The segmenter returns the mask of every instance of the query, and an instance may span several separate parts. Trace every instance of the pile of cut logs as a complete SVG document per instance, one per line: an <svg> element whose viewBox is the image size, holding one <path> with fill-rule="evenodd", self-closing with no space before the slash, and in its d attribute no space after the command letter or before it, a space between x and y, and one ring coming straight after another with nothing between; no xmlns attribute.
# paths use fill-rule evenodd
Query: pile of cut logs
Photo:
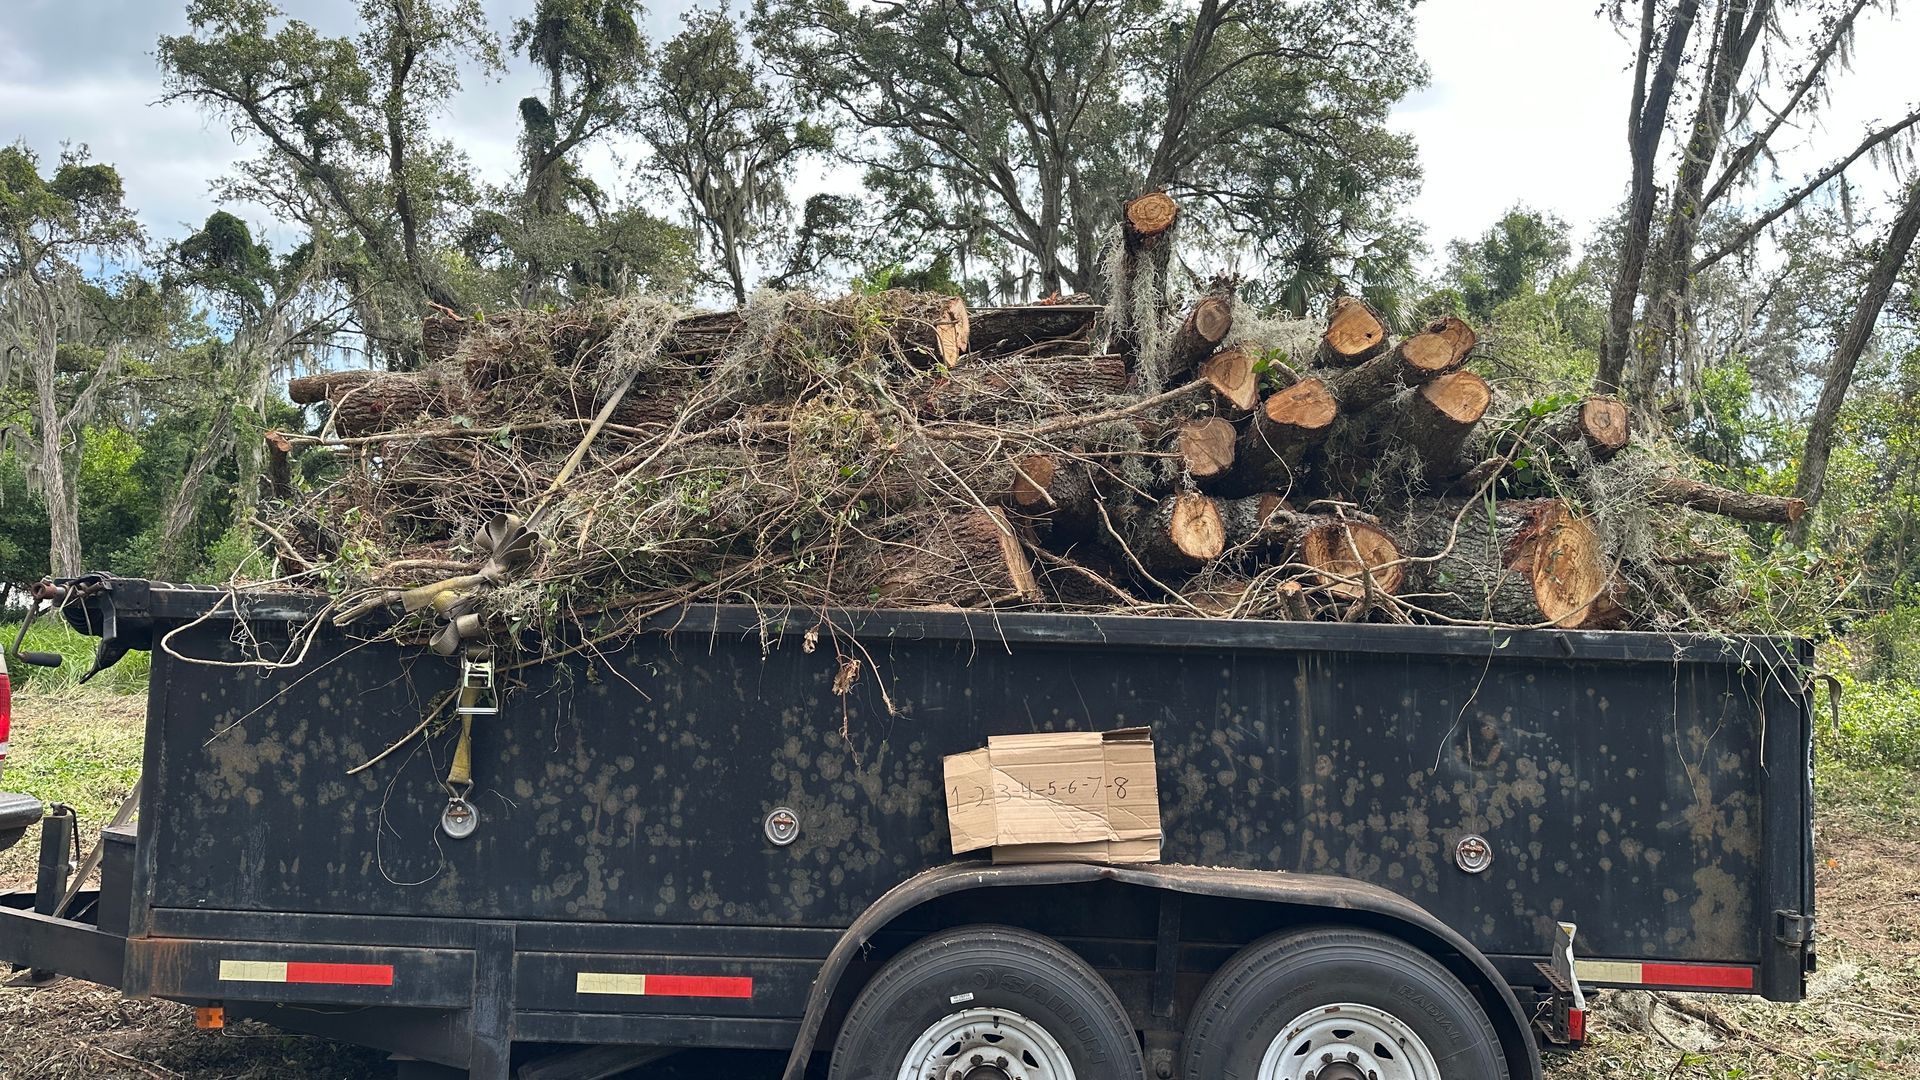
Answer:
<svg viewBox="0 0 1920 1080"><path fill-rule="evenodd" d="M814 501L883 502L889 514L862 531L818 601L896 606L988 605L1221 616L1364 619L1601 628L1637 625L1635 595L1592 517L1609 509L1521 482L1517 471L1566 483L1617 458L1632 442L1627 409L1612 397L1588 397L1545 412L1506 402L1472 369L1477 333L1457 317L1437 317L1397 339L1381 313L1354 296L1334 300L1316 340L1273 341L1271 323L1241 309L1231 280L1217 279L1180 305L1150 293L1163 278L1179 208L1155 192L1123 207L1124 260L1109 306L1078 297L972 311L958 298L903 292L852 302L791 303L782 332L819 353L879 318L888 342L872 437L886 452L860 468L799 465L793 410L822 393L820 381L768 379L751 400L708 394L714 371L745 334L740 312L679 318L660 347L677 365L609 389L608 323L591 306L513 323L514 348L499 348L502 328L443 312L425 320L425 366L417 372L335 372L292 381L294 402L331 405L316 441L350 449L381 443L389 476L405 449L441 437L457 419L473 430L585 429L600 455L660 461L665 448L733 424L747 456L781 463ZM1754 521L1790 522L1805 506L1656 472L1639 499ZM550 419L494 416L504 401L525 402L531 393L552 406ZM451 521L436 539L454 553L465 533ZM538 480L556 474L551 463L526 470ZM326 552L282 552L310 564Z"/></svg>

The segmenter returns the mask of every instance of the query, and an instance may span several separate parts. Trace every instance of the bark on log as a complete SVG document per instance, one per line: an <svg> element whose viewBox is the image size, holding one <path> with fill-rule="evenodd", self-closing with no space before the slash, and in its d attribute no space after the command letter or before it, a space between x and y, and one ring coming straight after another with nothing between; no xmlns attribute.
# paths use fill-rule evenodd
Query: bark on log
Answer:
<svg viewBox="0 0 1920 1080"><path fill-rule="evenodd" d="M1096 408L1128 389L1128 373L1124 359L1116 355L1029 357L977 363L970 360L949 376L936 380L915 404L920 415L938 419L985 419L1006 411L1030 414L1037 410L1062 412Z"/></svg>
<svg viewBox="0 0 1920 1080"><path fill-rule="evenodd" d="M1210 356L1225 340L1233 325L1233 292L1231 284L1218 284L1197 300L1173 332L1163 382L1168 386L1187 381L1194 368Z"/></svg>
<svg viewBox="0 0 1920 1080"><path fill-rule="evenodd" d="M1090 535L1097 520L1096 495L1089 472L1083 464L1064 455L1034 454L1016 459L1007 497L1011 506L1021 518L1045 527L1050 540L1074 539Z"/></svg>
<svg viewBox="0 0 1920 1080"><path fill-rule="evenodd" d="M1215 417L1186 421L1177 428L1173 441L1177 459L1183 471L1203 486L1226 475L1233 465L1238 434L1230 421Z"/></svg>
<svg viewBox="0 0 1920 1080"><path fill-rule="evenodd" d="M389 373L373 370L355 369L290 379L288 387L289 400L295 404L314 404L337 398L347 390L361 385L376 377Z"/></svg>
<svg viewBox="0 0 1920 1080"><path fill-rule="evenodd" d="M947 513L901 547L888 549L886 567L881 572L875 589L882 600L895 605L973 606L1010 601L1039 601L1042 596L1020 538L1005 514L992 508Z"/></svg>
<svg viewBox="0 0 1920 1080"><path fill-rule="evenodd" d="M1122 241L1121 263L1115 283L1116 319L1112 329L1110 350L1124 357L1130 369L1138 363L1144 335L1138 320L1143 312L1156 331L1165 308L1165 274L1170 238L1180 214L1176 202L1163 191L1154 191L1123 202L1121 215Z"/></svg>
<svg viewBox="0 0 1920 1080"><path fill-rule="evenodd" d="M1807 505L1802 499L1742 492L1677 476L1668 476L1658 480L1648 494L1654 502L1684 506L1699 511L1755 523L1792 524L1806 514Z"/></svg>
<svg viewBox="0 0 1920 1080"><path fill-rule="evenodd" d="M1190 572L1219 557L1225 549L1225 530L1218 504L1210 496L1194 493L1181 493L1164 500L1140 516L1135 525L1130 545L1134 554L1145 567L1154 572Z"/></svg>
<svg viewBox="0 0 1920 1080"><path fill-rule="evenodd" d="M1380 313L1358 297L1344 296L1335 300L1328 326L1322 336L1320 363L1332 366L1351 366L1372 358L1385 350L1387 343L1387 325Z"/></svg>
<svg viewBox="0 0 1920 1080"><path fill-rule="evenodd" d="M1597 629L1616 625L1622 616L1609 560L1589 522L1573 514L1563 501L1550 499L1426 503L1416 507L1402 535L1416 556L1433 560L1413 563L1411 602L1454 620L1507 625Z"/></svg>
<svg viewBox="0 0 1920 1080"><path fill-rule="evenodd" d="M1044 303L985 309L971 314L969 353L965 363L987 360L1017 352L1030 354L1085 353L1091 343L1100 305L1084 303Z"/></svg>
<svg viewBox="0 0 1920 1080"><path fill-rule="evenodd" d="M424 317L422 321L422 353L426 360L433 361L446 359L455 353L475 325L474 321L446 313L434 313Z"/></svg>
<svg viewBox="0 0 1920 1080"><path fill-rule="evenodd" d="M1285 499L1276 492L1263 492L1258 494L1220 501L1220 510L1230 551L1259 556L1271 554L1282 539L1278 531L1270 528L1277 514L1289 509Z"/></svg>
<svg viewBox="0 0 1920 1080"><path fill-rule="evenodd" d="M1307 450L1328 438L1341 411L1325 381L1310 377L1267 397L1240 436L1236 451L1236 465L1228 484L1232 490L1249 492L1265 489L1290 489L1293 485L1293 472Z"/></svg>
<svg viewBox="0 0 1920 1080"><path fill-rule="evenodd" d="M1257 358L1247 351L1237 348L1228 348L1217 352L1201 365L1198 376L1213 388L1216 408L1223 415L1233 419L1241 418L1251 413L1259 403L1260 378L1255 369Z"/></svg>
<svg viewBox="0 0 1920 1080"><path fill-rule="evenodd" d="M1454 371L1396 397L1391 409L1392 435L1414 451L1424 464L1424 476L1430 484L1450 480L1470 471L1476 463L1462 453L1491 403L1491 388L1481 376L1469 371Z"/></svg>
<svg viewBox="0 0 1920 1080"><path fill-rule="evenodd" d="M425 373L350 371L290 380L289 399L301 404L325 401L332 404L334 431L343 436L358 436L394 430L446 405L437 381Z"/></svg>

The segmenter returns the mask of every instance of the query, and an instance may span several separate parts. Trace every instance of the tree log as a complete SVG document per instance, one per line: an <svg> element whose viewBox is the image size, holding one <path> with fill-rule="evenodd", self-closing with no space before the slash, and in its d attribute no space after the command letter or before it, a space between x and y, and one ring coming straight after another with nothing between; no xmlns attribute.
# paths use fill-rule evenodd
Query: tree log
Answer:
<svg viewBox="0 0 1920 1080"><path fill-rule="evenodd" d="M1098 407L1128 390L1128 373L1124 359L1116 355L1026 357L984 362L968 361L949 376L937 379L915 404L922 416L939 419L987 419L1001 413L1065 412Z"/></svg>
<svg viewBox="0 0 1920 1080"><path fill-rule="evenodd" d="M1228 348L1219 351L1201 365L1197 376L1209 384L1214 392L1216 408L1227 417L1237 419L1250 414L1259 403L1260 380L1256 369L1257 357L1240 348Z"/></svg>
<svg viewBox="0 0 1920 1080"><path fill-rule="evenodd" d="M395 430L446 405L439 383L426 373L403 372L347 371L291 380L289 386L289 398L299 404L327 401L332 405L334 431L343 436L357 436Z"/></svg>
<svg viewBox="0 0 1920 1080"><path fill-rule="evenodd" d="M1417 388L1406 390L1396 397L1391 408L1392 435L1415 452L1424 465L1424 476L1429 483L1451 480L1471 470L1475 462L1462 453L1491 403L1491 388L1481 376L1469 371L1456 371L1441 376Z"/></svg>
<svg viewBox="0 0 1920 1080"><path fill-rule="evenodd" d="M1225 549L1225 528L1217 502L1209 496L1195 493L1181 493L1164 500L1140 516L1135 524L1130 547L1142 564L1154 572L1190 572L1219 557Z"/></svg>
<svg viewBox="0 0 1920 1080"><path fill-rule="evenodd" d="M1792 524L1806 514L1806 504L1802 499L1742 492L1677 476L1667 476L1657 480L1648 495L1655 502L1684 506L1699 511L1755 523Z"/></svg>
<svg viewBox="0 0 1920 1080"><path fill-rule="evenodd" d="M889 548L875 588L880 598L894 606L971 606L1011 601L1037 601L1043 598L1021 540L1006 516L999 510L975 509L945 514L901 547Z"/></svg>
<svg viewBox="0 0 1920 1080"><path fill-rule="evenodd" d="M1248 492L1270 489L1291 489L1294 471L1306 451L1326 439L1341 411L1325 381L1310 377L1271 395L1256 409L1247 428L1241 433L1236 452L1236 464L1228 484L1232 490Z"/></svg>
<svg viewBox="0 0 1920 1080"><path fill-rule="evenodd" d="M1199 298L1187 312L1172 335L1164 379L1166 386L1185 382L1196 367L1209 357L1222 343L1232 328L1234 293L1231 283L1217 283L1208 293Z"/></svg>
<svg viewBox="0 0 1920 1080"><path fill-rule="evenodd" d="M1414 385L1414 379L1429 379L1456 369L1464 363L1477 343L1477 335L1465 322L1451 316L1442 316L1427 322L1419 332L1401 342L1395 351L1400 357L1405 371L1409 372L1409 385Z"/></svg>
<svg viewBox="0 0 1920 1080"><path fill-rule="evenodd" d="M968 364L1017 352L1032 354L1086 353L1091 342L1100 306L1090 303L1039 303L986 309L971 314Z"/></svg>
<svg viewBox="0 0 1920 1080"><path fill-rule="evenodd" d="M1163 191L1153 191L1123 202L1121 215L1122 239L1121 265L1113 285L1115 318L1109 350L1124 357L1131 370L1139 362L1143 340L1142 316L1153 321L1144 324L1157 330L1166 306L1164 271L1169 256L1170 238L1179 217L1178 205Z"/></svg>
<svg viewBox="0 0 1920 1080"><path fill-rule="evenodd" d="M352 369L290 379L288 386L288 398L294 404L313 404L336 399L347 390L360 386L371 380L389 373L364 369Z"/></svg>
<svg viewBox="0 0 1920 1080"><path fill-rule="evenodd" d="M1387 325L1380 313L1358 297L1344 296L1335 300L1328 327L1322 335L1320 362L1332 366L1351 366L1372 358L1385 350L1387 343Z"/></svg>
<svg viewBox="0 0 1920 1080"><path fill-rule="evenodd" d="M1202 485L1224 476L1233 466L1238 433L1229 421L1216 417L1189 420L1179 426L1174 436L1174 450L1183 472Z"/></svg>
<svg viewBox="0 0 1920 1080"><path fill-rule="evenodd" d="M432 313L422 319L422 353L426 360L431 361L446 359L455 353L474 326L474 321L447 313Z"/></svg>
<svg viewBox="0 0 1920 1080"><path fill-rule="evenodd" d="M1608 558L1588 520L1575 516L1565 503L1556 499L1426 503L1415 507L1402 537L1422 560L1412 567L1413 603L1453 620L1506 625L1596 629L1616 625L1622 616Z"/></svg>
<svg viewBox="0 0 1920 1080"><path fill-rule="evenodd" d="M1234 552L1253 555L1272 555L1282 538L1278 530L1270 528L1277 514L1289 510L1286 500L1276 492L1263 492L1253 495L1220 501L1220 511L1226 532L1228 548Z"/></svg>
<svg viewBox="0 0 1920 1080"><path fill-rule="evenodd" d="M1046 527L1048 539L1055 541L1091 535L1099 515L1094 503L1097 497L1087 467L1063 454L1032 454L1016 459L1007 500L1021 518Z"/></svg>
<svg viewBox="0 0 1920 1080"><path fill-rule="evenodd" d="M1539 426L1541 436L1563 451L1583 445L1595 461L1606 461L1628 446L1631 440L1629 413L1625 405L1616 398L1605 396L1591 396L1578 403L1566 407L1545 418Z"/></svg>

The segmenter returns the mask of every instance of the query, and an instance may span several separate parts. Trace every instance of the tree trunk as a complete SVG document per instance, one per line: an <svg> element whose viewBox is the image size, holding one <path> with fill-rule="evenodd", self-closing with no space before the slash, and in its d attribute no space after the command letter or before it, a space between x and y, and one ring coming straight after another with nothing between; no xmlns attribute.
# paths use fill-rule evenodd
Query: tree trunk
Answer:
<svg viewBox="0 0 1920 1080"><path fill-rule="evenodd" d="M1656 56L1654 46L1654 2L1646 0L1642 13L1642 25L1628 135L1631 167L1629 205L1619 262L1611 293L1607 330L1595 379L1597 393L1618 394L1633 344L1633 313L1639 296L1650 237L1655 197L1654 171L1675 84L1700 6L1698 0L1677 0Z"/></svg>
<svg viewBox="0 0 1920 1080"><path fill-rule="evenodd" d="M894 606L974 606L1011 601L1033 602L1043 599L1021 540L1004 513L993 508L946 513L902 547L888 549L875 588L881 599Z"/></svg>
<svg viewBox="0 0 1920 1080"><path fill-rule="evenodd" d="M1178 427L1174 439L1174 448L1181 471L1203 486L1226 475L1233 465L1238 434L1230 421L1215 417L1186 421Z"/></svg>
<svg viewBox="0 0 1920 1080"><path fill-rule="evenodd" d="M1409 602L1456 621L1520 626L1550 625L1565 628L1605 629L1621 619L1609 560L1592 526L1556 499L1476 501L1419 504L1411 513L1402 538L1422 561L1411 565Z"/></svg>
<svg viewBox="0 0 1920 1080"><path fill-rule="evenodd" d="M1422 386L1402 392L1391 405L1392 435L1416 454L1423 467L1422 474L1429 484L1456 478L1472 468L1474 461L1465 460L1462 452L1491 403L1491 388L1481 376L1469 371L1457 371L1442 376Z"/></svg>
<svg viewBox="0 0 1920 1080"><path fill-rule="evenodd" d="M1807 508L1806 502L1796 497L1783 497L1737 491L1677 476L1667 476L1657 480L1647 495L1653 502L1685 506L1692 509L1748 522L1791 525L1802 520Z"/></svg>
<svg viewBox="0 0 1920 1080"><path fill-rule="evenodd" d="M1225 529L1218 503L1209 496L1195 493L1181 493L1164 500L1140 516L1134 528L1130 547L1135 555L1150 571L1179 573L1197 570L1225 551Z"/></svg>
<svg viewBox="0 0 1920 1080"><path fill-rule="evenodd" d="M1122 246L1121 261L1109 307L1112 319L1110 351L1125 357L1130 370L1137 370L1142 357L1156 354L1163 343L1161 326L1166 306L1165 270L1170 252L1170 240L1179 215L1177 203L1163 191L1153 191L1122 203Z"/></svg>
<svg viewBox="0 0 1920 1080"><path fill-rule="evenodd" d="M1229 483L1235 491L1290 490L1295 479L1294 473L1305 451L1326 439L1341 411L1328 385L1319 378L1307 378L1266 398L1239 439L1234 472Z"/></svg>
<svg viewBox="0 0 1920 1080"><path fill-rule="evenodd" d="M1388 342L1386 322L1377 310L1358 297L1342 296L1335 301L1329 323L1322 336L1319 363L1331 366L1352 366L1372 358L1385 350Z"/></svg>
<svg viewBox="0 0 1920 1080"><path fill-rule="evenodd" d="M1260 378L1255 369L1256 357L1240 348L1228 348L1220 351L1201 365L1197 375L1213 388L1216 407L1222 414L1234 420L1251 413L1259 403Z"/></svg>
<svg viewBox="0 0 1920 1080"><path fill-rule="evenodd" d="M1837 422L1858 361L1867 346L1882 309L1920 230L1920 179L1909 184L1902 207L1866 281L1861 298L1836 345L1823 382L1822 392L1809 423L1794 495L1808 505L1817 505L1822 496ZM1796 523L1788 535L1796 543L1804 545L1812 522L1804 519Z"/></svg>

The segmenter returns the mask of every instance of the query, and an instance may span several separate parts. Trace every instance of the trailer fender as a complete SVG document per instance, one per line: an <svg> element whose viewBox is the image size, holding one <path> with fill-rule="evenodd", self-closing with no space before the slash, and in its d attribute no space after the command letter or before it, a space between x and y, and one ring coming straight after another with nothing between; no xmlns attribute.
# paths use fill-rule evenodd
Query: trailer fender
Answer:
<svg viewBox="0 0 1920 1080"><path fill-rule="evenodd" d="M937 898L983 888L1069 884L1105 880L1150 889L1262 902L1357 915L1441 959L1462 981L1482 992L1515 1080L1540 1078L1542 1063L1524 1011L1510 987L1483 954L1467 940L1412 901L1371 884L1334 876L1161 864L1118 866L1072 863L1047 863L998 866L970 861L931 868L893 887L856 918L829 953L809 992L805 1013L782 1080L802 1080L808 1061L819 1038L831 1000L848 966L872 938L907 912Z"/></svg>

